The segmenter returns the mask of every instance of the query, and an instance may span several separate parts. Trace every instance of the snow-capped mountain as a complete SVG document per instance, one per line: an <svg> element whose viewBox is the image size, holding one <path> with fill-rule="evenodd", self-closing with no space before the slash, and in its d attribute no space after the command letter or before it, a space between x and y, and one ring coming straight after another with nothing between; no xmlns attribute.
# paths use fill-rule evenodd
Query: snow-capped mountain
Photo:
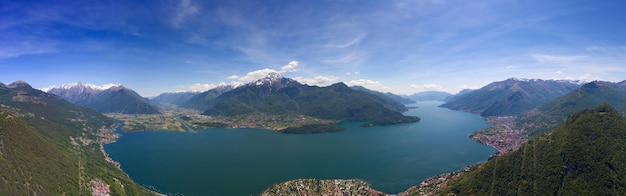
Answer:
<svg viewBox="0 0 626 196"><path fill-rule="evenodd" d="M271 72L273 73L270 73L265 77L249 83L243 86L250 86L265 87L269 90L277 90L287 86L298 85L302 85L302 84L295 80L288 78L283 77L281 74L275 72Z"/></svg>
<svg viewBox="0 0 626 196"><path fill-rule="evenodd" d="M85 106L101 112L110 113L148 114L159 113L158 109L148 100L142 97L134 91L118 84L110 84L99 86L92 84L84 84L79 82L63 85L60 87L54 87L47 90L48 93L55 94L75 104Z"/></svg>

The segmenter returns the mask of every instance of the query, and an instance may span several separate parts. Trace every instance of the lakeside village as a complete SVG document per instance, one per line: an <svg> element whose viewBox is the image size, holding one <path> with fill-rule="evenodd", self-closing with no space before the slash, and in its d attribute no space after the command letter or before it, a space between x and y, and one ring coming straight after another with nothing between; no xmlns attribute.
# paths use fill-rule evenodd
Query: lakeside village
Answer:
<svg viewBox="0 0 626 196"><path fill-rule="evenodd" d="M478 142L485 145L491 146L498 150L498 155L503 155L513 151L521 147L523 143L529 140L529 137L527 132L524 128L520 128L515 125L515 116L491 116L486 118L486 120L492 127L476 131L470 134L469 137Z"/></svg>

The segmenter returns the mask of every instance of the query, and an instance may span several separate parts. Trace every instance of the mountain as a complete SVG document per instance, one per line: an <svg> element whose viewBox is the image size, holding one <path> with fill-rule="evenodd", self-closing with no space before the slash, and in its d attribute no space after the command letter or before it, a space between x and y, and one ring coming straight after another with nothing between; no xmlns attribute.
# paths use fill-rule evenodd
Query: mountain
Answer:
<svg viewBox="0 0 626 196"><path fill-rule="evenodd" d="M50 89L46 92L57 95L75 104L88 107L103 113L113 113L136 114L156 114L160 113L156 107L149 100L142 97L134 91L123 86L119 85L115 85L104 88L98 88L97 86L90 84L74 83Z"/></svg>
<svg viewBox="0 0 626 196"><path fill-rule="evenodd" d="M159 103L163 103L170 104L179 105L188 101L194 96L195 96L201 93L198 92L176 92L172 93L163 93L151 99L153 101Z"/></svg>
<svg viewBox="0 0 626 196"><path fill-rule="evenodd" d="M549 102L574 90L580 86L578 83L571 81L558 80L522 79L511 78L504 81L496 82L489 84L482 88L459 96L440 106L446 108L474 113L484 116L516 115L532 109L538 106Z"/></svg>
<svg viewBox="0 0 626 196"><path fill-rule="evenodd" d="M126 174L103 155L102 145L115 139L114 129L116 121L88 108L74 105L58 96L34 89L22 80L8 85L0 84L0 193L7 195L101 195L109 194L116 195L147 195L151 193L131 180Z"/></svg>
<svg viewBox="0 0 626 196"><path fill-rule="evenodd" d="M446 92L434 91L426 91L424 92L420 92L407 96L411 99L417 101L444 101L449 97L454 95L451 94Z"/></svg>
<svg viewBox="0 0 626 196"><path fill-rule="evenodd" d="M626 191L626 152L626 120L614 108L604 103L594 109L581 111L573 114L560 126L553 131L534 138L522 145L519 150L491 160L480 166L473 171L449 183L443 195L453 194L458 195L623 195Z"/></svg>
<svg viewBox="0 0 626 196"><path fill-rule="evenodd" d="M416 101L409 98L402 96L404 95L399 95L388 92L384 94L393 100L402 104L409 104L416 103Z"/></svg>
<svg viewBox="0 0 626 196"><path fill-rule="evenodd" d="M620 112L626 112L626 80L621 82L617 83L601 81L596 81L585 84L579 88L547 104L540 106L539 110L552 115L563 115L565 116L584 109L590 109L602 103L608 103Z"/></svg>
<svg viewBox="0 0 626 196"><path fill-rule="evenodd" d="M350 88L354 90L361 91L376 95L380 97L382 99L389 99L388 102L397 102L399 106L400 105L415 103L416 102L412 100L389 92L385 93L384 93L377 91L371 90L361 86L351 86ZM402 107L404 106L400 106L398 107Z"/></svg>
<svg viewBox="0 0 626 196"><path fill-rule="evenodd" d="M208 107L214 99L226 92L230 91L234 89L234 86L230 85L223 85L212 89L195 95L191 97L186 101L182 102L178 105L182 107L198 109L203 111L209 109L209 107Z"/></svg>
<svg viewBox="0 0 626 196"><path fill-rule="evenodd" d="M591 109L597 105L605 103L610 105L622 114L626 114L626 81L616 83L601 81L595 81L583 85L579 88L546 104L540 106L535 110L531 111L520 116L516 121L519 127L524 127L528 131L530 135L535 135L549 130L555 128L558 123L566 119L567 116L584 109Z"/></svg>
<svg viewBox="0 0 626 196"><path fill-rule="evenodd" d="M323 119L344 120L377 120L392 116L396 119L385 119L385 121L412 118L413 122L420 120L416 117L407 117L402 115L401 112L406 111L406 107L386 97L382 97L365 92L354 90L342 83L338 83L327 87L321 87L304 85L294 80L282 77L279 73L272 73L266 77L239 87L225 93L214 99L203 114L208 115L218 115L231 116L243 114L259 113L263 113L275 115L280 114L299 114Z"/></svg>
<svg viewBox="0 0 626 196"><path fill-rule="evenodd" d="M448 102L455 100L459 97L463 95L471 92L475 90L472 89L464 89L462 90L456 94L453 95L446 98L445 101Z"/></svg>

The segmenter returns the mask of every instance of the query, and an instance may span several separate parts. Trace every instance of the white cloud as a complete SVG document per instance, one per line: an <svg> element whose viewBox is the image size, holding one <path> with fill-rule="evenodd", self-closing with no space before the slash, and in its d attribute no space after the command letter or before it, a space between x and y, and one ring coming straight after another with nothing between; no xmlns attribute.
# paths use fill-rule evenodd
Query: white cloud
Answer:
<svg viewBox="0 0 626 196"><path fill-rule="evenodd" d="M360 72L356 71L358 72L347 72L346 75L360 75Z"/></svg>
<svg viewBox="0 0 626 196"><path fill-rule="evenodd" d="M298 61L291 61L286 65L282 66L280 70L276 70L267 68L259 70L249 72L244 76L230 75L232 76L227 77L227 79L232 80L237 80L247 82L252 81L266 77L269 73L280 73L280 74L288 72L293 72L297 71L296 67L300 66Z"/></svg>
<svg viewBox="0 0 626 196"><path fill-rule="evenodd" d="M442 86L435 84L425 84L421 86L425 87L423 88L432 89L442 89Z"/></svg>
<svg viewBox="0 0 626 196"><path fill-rule="evenodd" d="M313 78L295 77L293 79L301 83L310 85L323 86L329 85L333 83L333 82L337 80L337 78L333 76L317 76Z"/></svg>
<svg viewBox="0 0 626 196"><path fill-rule="evenodd" d="M375 81L366 79L361 79L357 80L353 80L348 82L348 85L352 86L356 85L361 86L369 85L373 85L377 86L381 85L379 81Z"/></svg>
<svg viewBox="0 0 626 196"><path fill-rule="evenodd" d="M563 75L565 73L561 71L556 71L555 73L559 75Z"/></svg>
<svg viewBox="0 0 626 196"><path fill-rule="evenodd" d="M229 83L222 82L218 84L203 84L199 83L193 84L186 86L182 86L180 87L187 89L185 90L179 90L175 92L186 92L190 91L195 92L202 92L210 90L215 88L221 86L231 85L235 87L242 85L243 83L236 81L234 81L229 84Z"/></svg>
<svg viewBox="0 0 626 196"><path fill-rule="evenodd" d="M409 86L414 89L415 89L419 92L420 91L440 91L445 89L440 85L436 84L423 84L421 85L413 84Z"/></svg>
<svg viewBox="0 0 626 196"><path fill-rule="evenodd" d="M360 80L356 80L348 81L346 84L349 86L361 86L369 89L376 90L386 90L390 89L382 85L379 81L375 81L366 79L358 79Z"/></svg>
<svg viewBox="0 0 626 196"><path fill-rule="evenodd" d="M586 57L586 56L579 55L577 56L558 56L554 55L538 54L531 54L530 56L537 61L541 62L552 63L566 63L573 62Z"/></svg>
<svg viewBox="0 0 626 196"><path fill-rule="evenodd" d="M281 69L279 73L292 72L298 71L296 69L296 68L299 64L299 62L297 61L292 61L290 62L286 65L282 67L281 68Z"/></svg>
<svg viewBox="0 0 626 196"><path fill-rule="evenodd" d="M218 86L219 85L211 84L205 84L195 83L197 84L192 84L188 86L188 89L192 91L193 92L202 92L207 91L214 88Z"/></svg>
<svg viewBox="0 0 626 196"><path fill-rule="evenodd" d="M258 70L247 73L245 76L231 76L228 78L234 78L241 81L251 81L263 78L269 74L270 73L277 73L278 71L271 69L266 68L264 69Z"/></svg>
<svg viewBox="0 0 626 196"><path fill-rule="evenodd" d="M585 82L591 81L594 80L601 80L597 77L592 76L594 75L588 74L584 74L584 75L579 77L579 80Z"/></svg>

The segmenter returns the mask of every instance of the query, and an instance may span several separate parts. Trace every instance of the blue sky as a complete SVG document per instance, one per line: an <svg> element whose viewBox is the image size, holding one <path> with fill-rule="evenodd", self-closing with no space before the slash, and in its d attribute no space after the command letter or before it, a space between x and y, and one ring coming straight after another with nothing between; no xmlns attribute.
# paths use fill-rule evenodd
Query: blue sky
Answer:
<svg viewBox="0 0 626 196"><path fill-rule="evenodd" d="M364 86L375 90L404 94L433 90L455 93L464 88L479 88L491 82L512 78L593 80L620 81L626 79L626 1L586 1L574 0L552 1L526 0L463 1L445 0L383 1L332 0L308 1L209 1L191 0L135 1L127 0L41 1L0 1L0 82L7 83L22 79L37 88L79 82L101 85L112 83L125 85L144 96L154 96L164 92L208 89L220 84L234 84L248 82L268 72L274 71L308 84L323 86L338 82Z"/></svg>

